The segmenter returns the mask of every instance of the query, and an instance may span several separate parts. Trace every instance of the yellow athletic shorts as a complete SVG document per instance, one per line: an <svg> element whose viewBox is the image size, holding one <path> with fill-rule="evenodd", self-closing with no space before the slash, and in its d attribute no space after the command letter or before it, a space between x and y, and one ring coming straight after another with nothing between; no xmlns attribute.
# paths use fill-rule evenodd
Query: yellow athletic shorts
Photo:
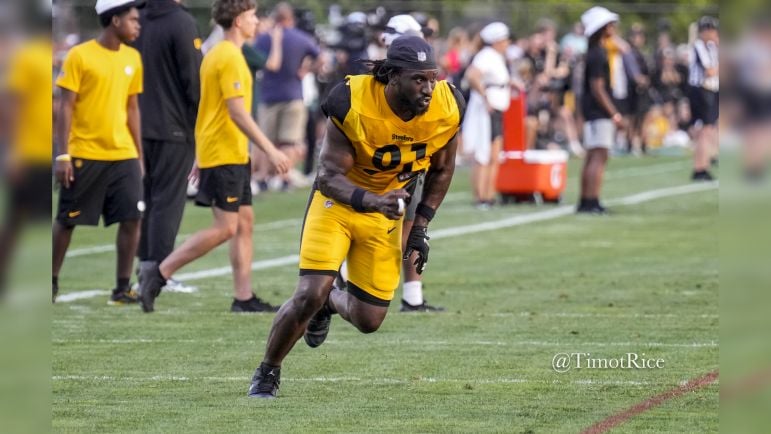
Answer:
<svg viewBox="0 0 771 434"><path fill-rule="evenodd" d="M401 267L401 243L402 221L390 220L381 213L358 213L349 206L338 202L315 190L307 212L303 229L300 253L300 275L315 274L336 275L344 259L348 260L348 291L362 301L379 306L388 306L399 283Z"/></svg>

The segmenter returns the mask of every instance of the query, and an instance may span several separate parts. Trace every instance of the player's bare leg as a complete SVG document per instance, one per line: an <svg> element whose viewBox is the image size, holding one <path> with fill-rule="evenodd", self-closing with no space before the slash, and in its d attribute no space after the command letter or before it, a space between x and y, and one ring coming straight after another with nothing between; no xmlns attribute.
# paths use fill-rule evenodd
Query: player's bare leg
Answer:
<svg viewBox="0 0 771 434"><path fill-rule="evenodd" d="M140 230L140 220L125 221L120 223L116 238L117 258L117 277L126 279L130 278L132 271L134 258L136 253L139 242Z"/></svg>
<svg viewBox="0 0 771 434"><path fill-rule="evenodd" d="M234 299L243 301L251 299L253 295L251 285L251 265L253 254L252 244L253 222L253 210L251 206L246 205L239 207L237 228L236 235L230 240L230 260L233 271L234 289Z"/></svg>
<svg viewBox="0 0 771 434"><path fill-rule="evenodd" d="M294 294L291 299L283 304L276 315L269 335L264 359L264 363L278 367L300 337L304 334L309 321L326 304L335 276L315 274L301 276Z"/></svg>
<svg viewBox="0 0 771 434"><path fill-rule="evenodd" d="M422 276L418 273L414 264L418 255L415 251L410 257L402 260L403 279L402 292L402 299L400 312L440 312L446 310L442 307L429 305L424 299L423 294ZM408 237L413 225L414 221L405 219L403 223L402 232L402 251L405 251Z"/></svg>
<svg viewBox="0 0 771 434"><path fill-rule="evenodd" d="M361 333L372 333L378 330L386 316L388 308L384 306L378 306L364 302L347 292L339 290L334 290L330 293L328 305L331 309L333 313L338 313L341 317L355 326Z"/></svg>
<svg viewBox="0 0 771 434"><path fill-rule="evenodd" d="M67 250L69 246L74 228L74 226L64 226L56 220L53 225L52 236L53 234L52 251L53 255L52 266L52 282L54 298L58 292L58 279L59 273L64 261Z"/></svg>
<svg viewBox="0 0 771 434"><path fill-rule="evenodd" d="M692 179L696 181L709 181L714 179L709 171L710 161L713 156L713 148L712 143L716 141L716 127L712 125L705 125L697 129L695 134L696 140L693 157L693 170Z"/></svg>
<svg viewBox="0 0 771 434"><path fill-rule="evenodd" d="M196 233L185 241L180 247L175 250L159 264L152 262L140 263L140 300L143 311L147 313L154 311L154 301L160 293L161 289L169 278L180 268L205 254L233 237L237 233L239 213L233 212L228 212L213 206L214 221L213 225Z"/></svg>
<svg viewBox="0 0 771 434"><path fill-rule="evenodd" d="M487 177L483 186L485 189L484 200L489 204L493 204L495 200L496 187L496 183L499 165L499 155L502 149L503 141L503 136L498 136L491 143L491 148L489 166Z"/></svg>
<svg viewBox="0 0 771 434"><path fill-rule="evenodd" d="M175 272L183 266L202 256L221 244L233 237L237 233L238 225L238 213L225 211L215 207L212 209L214 216L214 222L212 226L196 233L185 241L181 246L170 254L159 266L159 270L164 277L169 278Z"/></svg>

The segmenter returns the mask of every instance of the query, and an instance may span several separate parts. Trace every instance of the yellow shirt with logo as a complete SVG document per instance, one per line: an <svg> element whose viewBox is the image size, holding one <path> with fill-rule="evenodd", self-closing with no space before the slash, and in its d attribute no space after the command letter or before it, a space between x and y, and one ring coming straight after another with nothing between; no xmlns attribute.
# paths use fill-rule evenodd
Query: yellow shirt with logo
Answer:
<svg viewBox="0 0 771 434"><path fill-rule="evenodd" d="M224 40L215 45L204 57L200 68L201 94L195 131L196 143L196 157L199 168L208 168L225 165L244 164L249 161L249 146L247 137L230 118L226 103L228 99L242 97L246 111L250 112L252 101L252 77L241 49L230 41Z"/></svg>
<svg viewBox="0 0 771 434"><path fill-rule="evenodd" d="M87 159L109 161L132 159L138 157L137 149L127 124L127 105L129 96L141 93L143 89L143 69L139 51L122 43L117 51L108 49L93 39L72 48L65 59L62 70L56 81L56 85L77 94L68 143L68 151L72 156Z"/></svg>
<svg viewBox="0 0 771 434"><path fill-rule="evenodd" d="M5 86L13 95L18 104L15 114L16 118L14 123L16 128L12 144L13 157L17 162L51 166L52 120L49 115L52 111L52 93L53 89L52 68L52 45L50 39L40 39L24 43L14 55L9 66L8 76Z"/></svg>
<svg viewBox="0 0 771 434"><path fill-rule="evenodd" d="M384 84L379 82L371 75L347 76L346 82L334 88L323 107L325 112L347 137L355 149L355 165L346 175L353 184L378 194L403 187L419 173L429 170L431 156L445 146L458 132L465 103L459 92L446 81L437 82L427 112L405 122L394 113L386 101Z"/></svg>

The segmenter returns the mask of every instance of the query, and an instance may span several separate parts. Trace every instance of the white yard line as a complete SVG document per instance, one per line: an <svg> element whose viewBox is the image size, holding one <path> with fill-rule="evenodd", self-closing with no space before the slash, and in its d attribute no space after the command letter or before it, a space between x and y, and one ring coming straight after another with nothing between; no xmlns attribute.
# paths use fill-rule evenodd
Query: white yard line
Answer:
<svg viewBox="0 0 771 434"><path fill-rule="evenodd" d="M70 302L82 299L86 299L110 294L110 291L106 290L100 290L90 290L74 292L58 295L56 299L57 303L63 303Z"/></svg>
<svg viewBox="0 0 771 434"><path fill-rule="evenodd" d="M640 350L646 348L716 348L720 345L717 341L697 342L568 342L546 341L491 341L485 340L463 341L430 340L410 339L387 339L372 341L366 341L357 339L345 340L338 340L332 339L325 341L325 344L347 346L372 346L373 344L394 346L407 345L417 348L429 346L456 347L482 346L521 347L554 347L568 351L585 351L600 347L626 347L630 350ZM163 339L134 338L130 339L52 339L53 344L73 344L77 343L91 345L99 344L122 345L161 344L185 343L206 345L221 344L232 345L232 343L221 339L212 340L198 339Z"/></svg>
<svg viewBox="0 0 771 434"><path fill-rule="evenodd" d="M257 232L279 229L296 226L299 229L303 219L286 219L272 222L256 224L254 225L253 230ZM102 245L79 248L68 251L66 255L67 258L92 255L94 254L110 252L114 251L114 244L110 244L108 245ZM180 242L193 234L178 234L178 239Z"/></svg>
<svg viewBox="0 0 771 434"><path fill-rule="evenodd" d="M217 268L179 274L175 274L174 278L180 281L185 282L204 279L218 276L227 275L232 273L232 267L227 266ZM251 269L254 271L277 267L296 264L299 262L299 255L289 255L287 256L253 262Z"/></svg>
<svg viewBox="0 0 771 434"><path fill-rule="evenodd" d="M519 313L511 312L502 312L486 314L480 316L505 317L531 317L535 318L540 317L578 318L607 318L630 319L653 319L676 318L719 319L719 314L708 314L688 315L669 313L671 314L649 314L633 313L629 314L619 313L589 313L567 312L532 312L524 311Z"/></svg>
<svg viewBox="0 0 771 434"><path fill-rule="evenodd" d="M290 377L281 379L286 382L339 383L361 383L377 385L426 383L431 384L441 383L477 385L516 384L570 384L581 386L659 386L669 385L673 383L658 381L612 380L580 379L571 380L549 379L504 378L484 379L475 378L463 379L423 377L407 379L392 378L332 377L319 376L315 377ZM93 382L116 383L145 382L199 382L203 381L214 382L241 382L246 383L250 380L248 376L218 376L192 377L176 375L160 375L149 377L139 377L84 375L55 375L50 378L58 382L72 381L77 382Z"/></svg>
<svg viewBox="0 0 771 434"><path fill-rule="evenodd" d="M522 215L518 215L494 221L440 229L430 232L433 240L466 235L506 228L559 218L568 215L574 214L575 210L574 206L567 205L542 211ZM638 204L662 198L687 194L717 189L720 183L716 182L690 184L647 191L607 201L608 205L622 206ZM222 267L175 275L175 278L184 282L231 274L232 268L229 266ZM281 257L258 261L252 263L252 270L260 270L282 266L298 264L299 255L289 255ZM92 290L65 294L58 297L57 302L65 302L100 296L107 292L96 292ZM90 295L82 295L86 292Z"/></svg>

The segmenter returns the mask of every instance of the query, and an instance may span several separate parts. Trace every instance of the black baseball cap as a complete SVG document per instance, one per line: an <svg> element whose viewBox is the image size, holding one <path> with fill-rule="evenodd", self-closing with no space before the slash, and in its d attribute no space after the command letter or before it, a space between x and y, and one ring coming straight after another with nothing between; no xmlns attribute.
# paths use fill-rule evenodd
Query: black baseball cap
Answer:
<svg viewBox="0 0 771 434"><path fill-rule="evenodd" d="M719 23L717 19L713 17L709 16L702 16L698 21L697 25L699 31L711 29L719 30Z"/></svg>
<svg viewBox="0 0 771 434"><path fill-rule="evenodd" d="M419 36L404 35L396 38L388 49L386 59L387 64L393 66L406 69L421 70L428 70L437 69L437 67L432 46Z"/></svg>

